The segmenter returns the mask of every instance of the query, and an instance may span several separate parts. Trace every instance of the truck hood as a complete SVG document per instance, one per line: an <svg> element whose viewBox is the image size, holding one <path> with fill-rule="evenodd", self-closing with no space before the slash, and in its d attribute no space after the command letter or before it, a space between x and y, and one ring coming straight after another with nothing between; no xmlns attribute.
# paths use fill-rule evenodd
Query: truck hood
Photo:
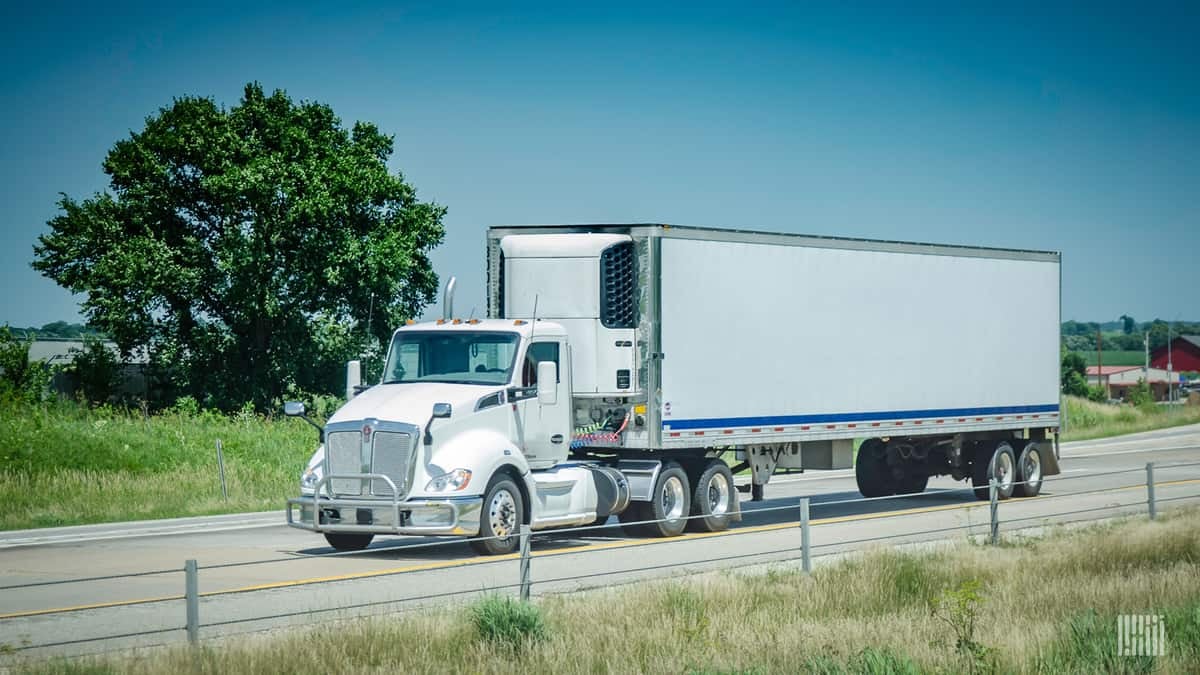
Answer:
<svg viewBox="0 0 1200 675"><path fill-rule="evenodd" d="M492 385L470 385L439 383L405 383L376 385L355 397L329 418L328 423L374 419L423 425L429 420L434 403L451 403L453 416L472 413L480 398L504 389L504 387Z"/></svg>

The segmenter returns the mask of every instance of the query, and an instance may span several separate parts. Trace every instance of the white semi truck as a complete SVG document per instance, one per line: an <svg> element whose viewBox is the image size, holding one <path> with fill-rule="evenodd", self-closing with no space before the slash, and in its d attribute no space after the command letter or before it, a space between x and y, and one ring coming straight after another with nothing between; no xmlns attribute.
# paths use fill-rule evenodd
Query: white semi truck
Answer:
<svg viewBox="0 0 1200 675"><path fill-rule="evenodd" d="M443 319L402 326L394 332L380 383L357 392L321 429L321 444L301 477L301 496L289 500L288 523L323 534L337 550L364 549L376 534L467 536L484 555L513 551L522 523L536 530L602 523L615 514L635 536L674 536L687 529L721 531L740 515L734 474L749 468L751 497L757 500L776 469L854 469L860 493L868 497L919 492L938 474L971 481L979 498L988 498L989 480L997 479L999 498L1037 494L1044 476L1058 474L1060 261L1058 253L821 237L647 224L497 227L487 233L488 319L464 319L453 314L453 281L448 285ZM289 403L287 413L303 416L303 405ZM350 367L348 389L359 382Z"/></svg>

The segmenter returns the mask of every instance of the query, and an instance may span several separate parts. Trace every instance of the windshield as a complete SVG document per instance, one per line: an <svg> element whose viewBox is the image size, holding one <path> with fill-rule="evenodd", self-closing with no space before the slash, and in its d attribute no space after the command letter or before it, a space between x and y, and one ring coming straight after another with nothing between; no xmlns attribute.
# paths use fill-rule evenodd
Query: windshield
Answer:
<svg viewBox="0 0 1200 675"><path fill-rule="evenodd" d="M437 382L489 385L508 384L519 343L519 334L506 332L422 331L402 331L396 334L391 345L382 383Z"/></svg>

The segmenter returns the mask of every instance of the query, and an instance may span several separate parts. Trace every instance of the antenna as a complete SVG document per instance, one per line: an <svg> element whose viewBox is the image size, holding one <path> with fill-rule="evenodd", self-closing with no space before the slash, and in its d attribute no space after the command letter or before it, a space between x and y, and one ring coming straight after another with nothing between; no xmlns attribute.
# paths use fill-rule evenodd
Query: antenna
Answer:
<svg viewBox="0 0 1200 675"><path fill-rule="evenodd" d="M474 318L474 314L476 310L476 306L473 306L471 310L470 314L468 318L468 321L473 319Z"/></svg>
<svg viewBox="0 0 1200 675"><path fill-rule="evenodd" d="M538 301L540 296L537 294L535 294L535 298L533 310L531 329L531 335L536 330L537 318L537 313Z"/></svg>

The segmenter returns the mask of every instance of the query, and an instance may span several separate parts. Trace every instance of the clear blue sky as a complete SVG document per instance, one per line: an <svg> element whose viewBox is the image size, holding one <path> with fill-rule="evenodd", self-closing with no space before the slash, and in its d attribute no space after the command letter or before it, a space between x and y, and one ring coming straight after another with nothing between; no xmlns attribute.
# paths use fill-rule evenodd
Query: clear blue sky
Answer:
<svg viewBox="0 0 1200 675"><path fill-rule="evenodd" d="M247 80L331 105L347 124L364 118L396 137L393 167L404 172L422 196L448 206L446 242L433 255L438 274L460 276L459 308L484 307L484 231L491 224L639 221L1063 251L1063 318L1104 321L1128 312L1138 320L1200 318L1200 3L1137 3L977 7L976 3L847 9L602 3L599 9L563 9L561 2L508 11L481 4L387 2L313 8L294 3L200 3L189 9L167 3L4 6L0 11L0 173L0 324L33 325L80 318L74 298L29 268L34 240L54 214L57 192L83 198L107 186L99 165L109 147L177 95L204 95L233 106Z"/></svg>

